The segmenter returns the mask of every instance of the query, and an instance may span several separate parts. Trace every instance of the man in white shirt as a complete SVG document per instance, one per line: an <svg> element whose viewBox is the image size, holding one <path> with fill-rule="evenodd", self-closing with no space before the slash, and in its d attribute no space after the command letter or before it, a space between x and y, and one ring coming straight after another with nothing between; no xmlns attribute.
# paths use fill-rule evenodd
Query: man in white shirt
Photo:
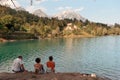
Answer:
<svg viewBox="0 0 120 80"><path fill-rule="evenodd" d="M24 72L25 70L22 59L22 56L18 56L18 58L17 58L13 61L12 70L12 71L16 73L19 72Z"/></svg>

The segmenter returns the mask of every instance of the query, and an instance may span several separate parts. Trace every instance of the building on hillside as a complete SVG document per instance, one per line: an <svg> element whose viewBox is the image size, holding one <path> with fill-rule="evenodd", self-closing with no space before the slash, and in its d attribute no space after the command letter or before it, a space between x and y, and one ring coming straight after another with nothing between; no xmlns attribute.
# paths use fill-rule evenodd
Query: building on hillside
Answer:
<svg viewBox="0 0 120 80"><path fill-rule="evenodd" d="M71 31L79 29L77 26L72 24L73 23L68 23L66 28L64 29L67 30Z"/></svg>

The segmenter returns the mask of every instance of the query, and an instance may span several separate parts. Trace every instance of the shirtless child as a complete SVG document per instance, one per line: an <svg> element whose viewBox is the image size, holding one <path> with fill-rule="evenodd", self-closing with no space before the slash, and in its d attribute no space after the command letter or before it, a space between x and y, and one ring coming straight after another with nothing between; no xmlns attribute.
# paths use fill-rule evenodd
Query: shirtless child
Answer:
<svg viewBox="0 0 120 80"><path fill-rule="evenodd" d="M35 60L36 64L34 64L35 73L37 74L40 73L44 73L44 69L42 64L41 63L40 64L41 60L40 58L36 58Z"/></svg>

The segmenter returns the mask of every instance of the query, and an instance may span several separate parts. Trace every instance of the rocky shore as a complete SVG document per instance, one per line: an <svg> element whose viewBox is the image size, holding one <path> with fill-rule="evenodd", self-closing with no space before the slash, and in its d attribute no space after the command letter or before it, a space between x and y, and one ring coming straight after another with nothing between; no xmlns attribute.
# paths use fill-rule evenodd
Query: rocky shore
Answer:
<svg viewBox="0 0 120 80"><path fill-rule="evenodd" d="M73 73L52 73L40 74L36 74L32 72L26 72L22 73L0 73L0 80L111 80L107 78L101 78L95 75L87 74Z"/></svg>
<svg viewBox="0 0 120 80"><path fill-rule="evenodd" d="M9 42L13 42L17 40L9 40L2 38L0 38L0 43Z"/></svg>
<svg viewBox="0 0 120 80"><path fill-rule="evenodd" d="M0 38L0 42L7 42L7 40L2 38Z"/></svg>

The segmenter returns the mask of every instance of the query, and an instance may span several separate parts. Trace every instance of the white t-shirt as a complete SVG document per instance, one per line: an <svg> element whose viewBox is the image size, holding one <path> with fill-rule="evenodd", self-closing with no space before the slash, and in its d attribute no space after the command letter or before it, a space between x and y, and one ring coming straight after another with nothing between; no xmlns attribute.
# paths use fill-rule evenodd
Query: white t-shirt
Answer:
<svg viewBox="0 0 120 80"><path fill-rule="evenodd" d="M23 65L23 61L21 59L17 58L13 61L12 70L16 71L20 71L21 65L22 63Z"/></svg>

